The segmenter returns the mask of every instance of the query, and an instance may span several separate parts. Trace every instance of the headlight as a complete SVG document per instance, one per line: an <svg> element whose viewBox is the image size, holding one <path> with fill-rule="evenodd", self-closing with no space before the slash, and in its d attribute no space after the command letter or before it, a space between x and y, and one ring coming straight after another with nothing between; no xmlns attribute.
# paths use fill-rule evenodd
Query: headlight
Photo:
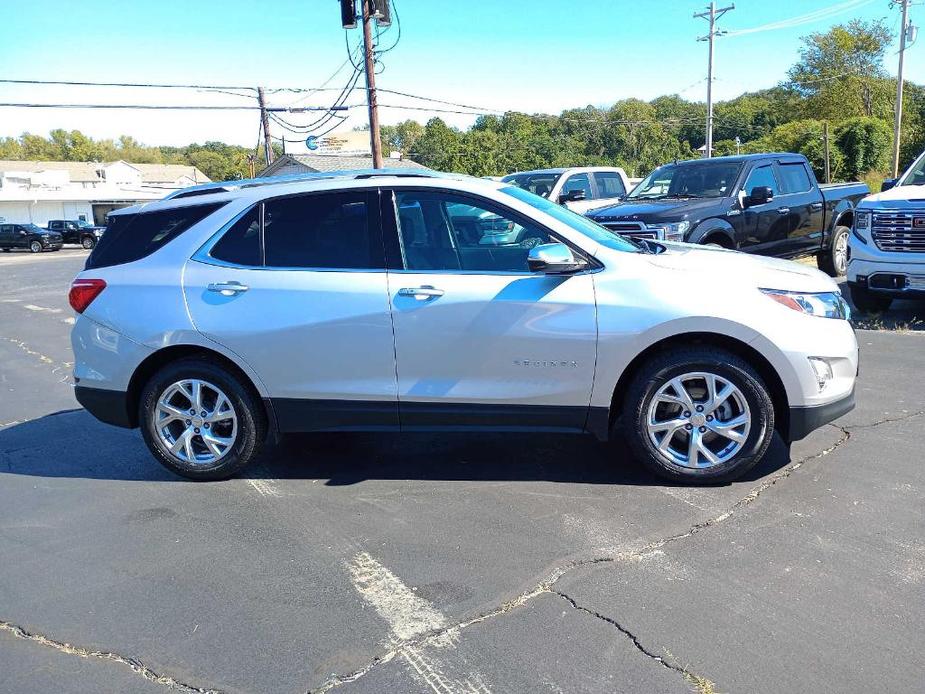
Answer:
<svg viewBox="0 0 925 694"><path fill-rule="evenodd" d="M760 289L760 291L773 300L787 307L805 314L821 317L850 320L850 308L839 292L803 293L770 289Z"/></svg>
<svg viewBox="0 0 925 694"><path fill-rule="evenodd" d="M870 226L871 217L871 213L866 211L857 211L855 218L855 224L857 229L868 229Z"/></svg>
<svg viewBox="0 0 925 694"><path fill-rule="evenodd" d="M98 237L102 236L104 231L103 229L96 229L94 230L93 231L94 235Z"/></svg>
<svg viewBox="0 0 925 694"><path fill-rule="evenodd" d="M659 240L676 241L683 241L685 233L690 229L690 222L685 221L675 223L657 224L647 224L646 228L651 231L657 231Z"/></svg>

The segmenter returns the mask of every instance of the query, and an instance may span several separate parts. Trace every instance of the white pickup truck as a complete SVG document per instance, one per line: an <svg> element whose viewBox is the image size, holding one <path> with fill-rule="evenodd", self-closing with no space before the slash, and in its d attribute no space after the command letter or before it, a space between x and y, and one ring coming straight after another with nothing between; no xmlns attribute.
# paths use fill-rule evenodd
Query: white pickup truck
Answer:
<svg viewBox="0 0 925 694"><path fill-rule="evenodd" d="M852 301L858 309L869 311L885 311L894 298L925 299L925 153L923 153L900 178L885 181L880 193L865 197L857 206L849 242L849 258L847 270L847 279Z"/></svg>
<svg viewBox="0 0 925 694"><path fill-rule="evenodd" d="M502 182L509 183L563 205L574 211L582 214L594 208L615 204L633 188L623 168L614 167L570 167L568 168L554 168L512 173L502 178Z"/></svg>

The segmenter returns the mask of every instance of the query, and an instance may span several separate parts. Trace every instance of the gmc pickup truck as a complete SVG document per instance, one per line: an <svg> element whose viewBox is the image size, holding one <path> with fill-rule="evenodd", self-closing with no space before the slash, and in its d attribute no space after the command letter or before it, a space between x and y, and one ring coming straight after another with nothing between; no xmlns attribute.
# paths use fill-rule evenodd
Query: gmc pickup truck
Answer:
<svg viewBox="0 0 925 694"><path fill-rule="evenodd" d="M867 311L883 311L889 308L893 299L925 299L925 153L923 153L898 180L885 180L880 193L865 198L858 205L849 246L848 286L853 302L857 308Z"/></svg>
<svg viewBox="0 0 925 694"><path fill-rule="evenodd" d="M819 268L831 276L845 275L847 269L848 241L857 202L870 192L864 183L819 185L806 158L799 154L771 153L679 161L659 167L635 187L620 203L588 212L586 216L611 230L632 238L691 242L786 258L815 255Z"/></svg>
<svg viewBox="0 0 925 694"><path fill-rule="evenodd" d="M92 249L104 231L104 227L97 227L83 220L49 220L47 228L62 235L65 243L79 244L86 249Z"/></svg>
<svg viewBox="0 0 925 694"><path fill-rule="evenodd" d="M501 182L509 183L563 205L576 212L584 214L592 209L617 203L632 187L624 169L616 167L571 167L536 170L512 173L502 178Z"/></svg>

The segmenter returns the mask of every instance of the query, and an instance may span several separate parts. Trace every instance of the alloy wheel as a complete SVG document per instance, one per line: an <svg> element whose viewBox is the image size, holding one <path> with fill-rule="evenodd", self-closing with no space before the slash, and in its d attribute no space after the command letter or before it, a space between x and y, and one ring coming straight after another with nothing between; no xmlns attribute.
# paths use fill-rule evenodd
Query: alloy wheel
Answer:
<svg viewBox="0 0 925 694"><path fill-rule="evenodd" d="M846 273L848 252L848 234L844 233L839 235L835 241L834 256L834 260L835 268L838 274L842 275Z"/></svg>
<svg viewBox="0 0 925 694"><path fill-rule="evenodd" d="M727 462L740 452L748 438L752 422L750 408L742 391L727 378L708 372L690 372L673 378L659 388L650 402L646 420L648 438L660 456L669 462L687 468L710 468Z"/></svg>
<svg viewBox="0 0 925 694"><path fill-rule="evenodd" d="M231 401L223 391L215 385L200 379L185 379L169 385L162 393L153 412L153 428L160 442L167 452L183 463L198 465L212 465L231 451L235 443L238 432L237 416Z"/></svg>

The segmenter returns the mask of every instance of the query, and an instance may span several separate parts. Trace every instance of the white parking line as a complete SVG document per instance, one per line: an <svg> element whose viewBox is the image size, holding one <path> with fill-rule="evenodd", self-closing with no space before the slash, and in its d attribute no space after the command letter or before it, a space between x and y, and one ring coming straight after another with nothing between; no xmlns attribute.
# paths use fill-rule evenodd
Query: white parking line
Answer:
<svg viewBox="0 0 925 694"><path fill-rule="evenodd" d="M61 313L63 309L54 309L35 305L31 304L24 304L22 307L28 310L36 312Z"/></svg>
<svg viewBox="0 0 925 694"><path fill-rule="evenodd" d="M366 552L359 552L348 564L351 580L356 590L390 626L392 645L402 646L401 655L408 667L412 677L438 694L491 694L479 673L471 673L467 676L459 677L452 666L425 652L426 645L403 645L417 637L446 627L449 621L431 602L419 596L393 573ZM455 640L448 637L440 639L430 646L446 652L455 647Z"/></svg>

